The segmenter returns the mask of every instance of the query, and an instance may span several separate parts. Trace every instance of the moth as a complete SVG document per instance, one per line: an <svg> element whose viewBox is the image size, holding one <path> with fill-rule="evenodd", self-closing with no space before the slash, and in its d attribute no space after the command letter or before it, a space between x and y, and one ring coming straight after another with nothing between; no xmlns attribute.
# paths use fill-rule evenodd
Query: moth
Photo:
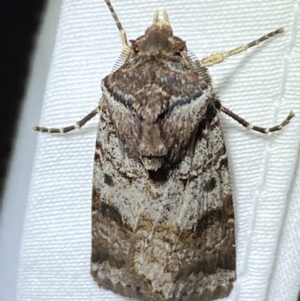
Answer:
<svg viewBox="0 0 300 301"><path fill-rule="evenodd" d="M117 69L103 79L101 86L103 95L97 107L74 125L62 128L35 127L36 132L65 133L80 128L99 112L100 118L97 133L93 175L92 208L92 240L91 273L94 279L101 287L127 297L145 301L209 301L228 296L236 278L235 222L226 148L218 115L222 111L247 128L265 134L279 130L287 124L294 115L292 111L279 125L267 128L252 125L222 105L213 89L207 68L222 62L228 57L238 54L282 32L281 28L228 52L214 54L201 60L195 59L189 55L185 41L174 35L167 12L163 11L163 18L159 18L159 13L155 12L153 22L143 35L134 40L128 41L124 30L109 0L105 0L119 30L123 46L121 54L122 61Z"/></svg>

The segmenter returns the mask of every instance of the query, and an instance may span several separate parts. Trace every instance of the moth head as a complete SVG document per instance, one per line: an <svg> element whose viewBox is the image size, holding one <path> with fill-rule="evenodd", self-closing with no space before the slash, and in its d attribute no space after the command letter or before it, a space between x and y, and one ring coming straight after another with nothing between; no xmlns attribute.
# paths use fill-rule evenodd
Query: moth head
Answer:
<svg viewBox="0 0 300 301"><path fill-rule="evenodd" d="M153 18L153 22L151 26L147 28L144 35L139 37L135 40L130 40L132 48L135 54L143 56L175 55L180 55L180 53L187 51L186 44L182 39L173 35L173 29L172 29L167 11L163 11L163 18L159 18L159 13L160 12L156 11Z"/></svg>

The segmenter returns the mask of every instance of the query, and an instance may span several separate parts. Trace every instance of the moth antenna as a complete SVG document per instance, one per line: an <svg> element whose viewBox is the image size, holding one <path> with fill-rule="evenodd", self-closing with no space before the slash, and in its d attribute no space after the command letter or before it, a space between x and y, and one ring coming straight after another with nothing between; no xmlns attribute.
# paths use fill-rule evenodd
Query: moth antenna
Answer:
<svg viewBox="0 0 300 301"><path fill-rule="evenodd" d="M111 13L117 27L120 33L121 38L122 42L123 50L122 52L124 53L128 53L129 49L130 51L130 46L129 46L125 30L124 30L122 25L110 1L111 0L104 0L108 7Z"/></svg>
<svg viewBox="0 0 300 301"><path fill-rule="evenodd" d="M218 53L213 54L208 57L201 60L200 63L201 66L209 67L223 62L227 57L233 56L240 53L245 51L250 48L257 45L276 35L284 32L284 28L280 28L267 34L249 43L245 44L226 52Z"/></svg>

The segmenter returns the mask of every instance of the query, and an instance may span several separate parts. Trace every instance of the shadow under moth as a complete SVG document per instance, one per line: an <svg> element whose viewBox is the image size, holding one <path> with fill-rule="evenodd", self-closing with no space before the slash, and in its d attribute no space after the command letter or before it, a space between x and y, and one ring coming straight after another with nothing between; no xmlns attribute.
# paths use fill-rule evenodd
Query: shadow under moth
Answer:
<svg viewBox="0 0 300 301"><path fill-rule="evenodd" d="M94 279L101 287L127 297L145 301L209 301L230 295L236 276L236 263L234 213L226 149L218 114L224 112L245 127L265 134L279 130L288 123L293 116L292 111L283 122L274 127L264 128L252 125L222 105L214 91L207 67L220 63L226 58L244 51L280 33L283 29L276 30L258 39L227 52L214 54L199 61L189 55L185 41L174 35L167 12L163 11L163 18L156 12L151 26L137 39L128 41L124 30L109 0L105 0L119 30L123 45L120 64L102 80L102 97L97 108L74 125L62 128L35 127L36 132L65 133L81 127L99 112L100 118L97 133L93 177L92 208L92 240L91 273Z"/></svg>

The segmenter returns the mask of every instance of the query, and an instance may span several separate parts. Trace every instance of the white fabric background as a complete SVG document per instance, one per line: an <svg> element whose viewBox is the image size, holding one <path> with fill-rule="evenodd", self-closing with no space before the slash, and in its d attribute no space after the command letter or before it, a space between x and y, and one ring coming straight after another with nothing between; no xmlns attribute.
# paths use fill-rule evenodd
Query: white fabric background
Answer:
<svg viewBox="0 0 300 301"><path fill-rule="evenodd" d="M34 50L32 54L29 73L26 79L26 90L24 94L18 118L18 130L13 138L14 144L8 172L2 197L3 206L0 210L0 301L16 301L16 286L20 246L24 223L25 212L35 153L36 143L39 136L32 130L32 126L38 122L42 105L42 101L45 91L45 87L48 76L53 50L56 35L62 0L48 1L48 2L40 16L41 22L39 30L35 36L35 41ZM11 22L20 22L19 19Z"/></svg>
<svg viewBox="0 0 300 301"><path fill-rule="evenodd" d="M217 51L228 50L245 42L250 41L281 26L285 27L285 33L245 53L229 59L221 65L210 68L215 87L224 105L256 125L273 125L279 123L292 108L296 116L283 131L266 136L247 131L230 118L221 117L228 149L237 223L237 258L238 280L232 293L228 300L253 301L296 301L300 280L300 202L299 146L300 136L300 91L299 0L198 1L166 0L136 1L114 0L113 4L130 40L142 34L151 21L155 9L168 9L175 34L186 40L189 48L200 58ZM39 134L36 156L28 200L20 258L17 292L19 301L70 300L126 300L121 297L100 289L93 282L89 272L91 241L91 220L90 213L93 157L97 122L96 118L83 129L66 135ZM40 124L46 126L59 126L73 124L96 106L101 94L100 81L111 69L120 52L121 44L115 24L104 2L99 0L64 0L54 53L46 91Z"/></svg>

